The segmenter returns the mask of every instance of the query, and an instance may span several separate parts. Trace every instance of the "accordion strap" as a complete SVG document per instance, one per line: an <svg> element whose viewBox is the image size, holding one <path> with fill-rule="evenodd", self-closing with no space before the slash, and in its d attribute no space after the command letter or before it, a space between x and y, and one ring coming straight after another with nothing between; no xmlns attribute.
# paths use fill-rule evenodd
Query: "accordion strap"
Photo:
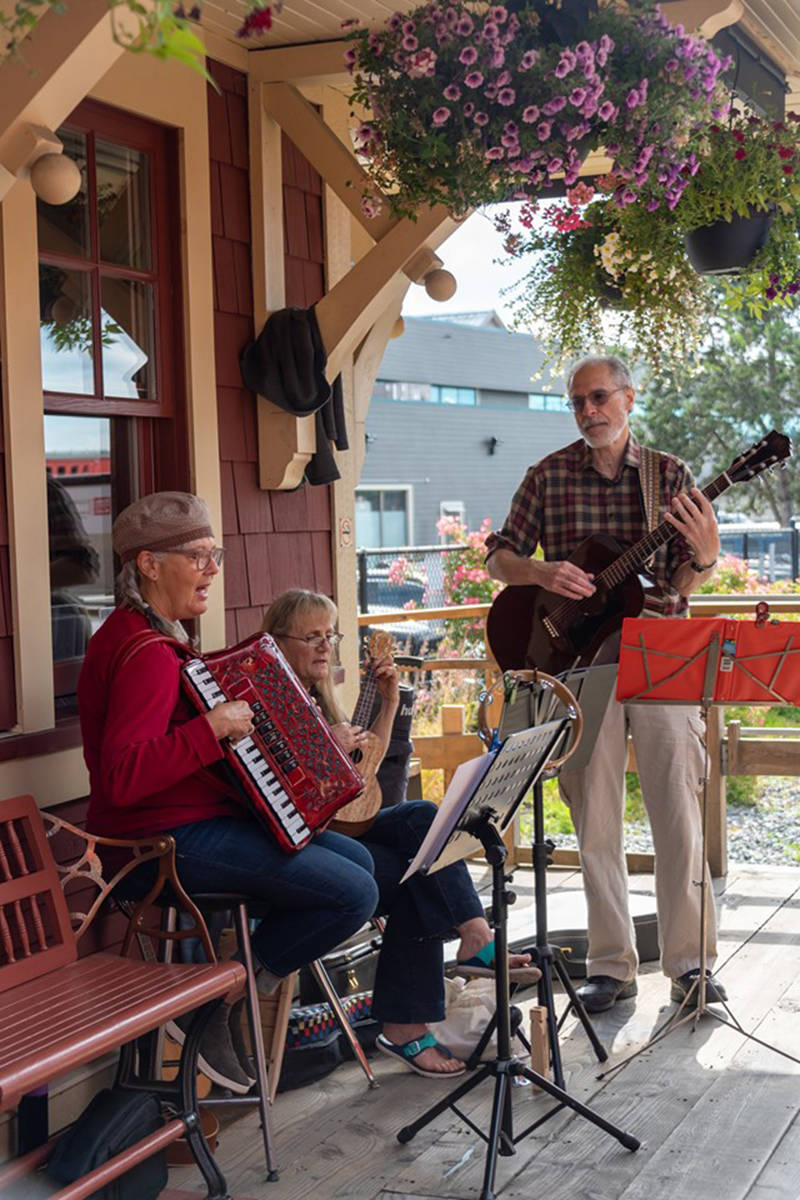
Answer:
<svg viewBox="0 0 800 1200"><path fill-rule="evenodd" d="M120 644L110 662L108 672L109 682L121 670L142 650L149 645L160 643L171 645L178 654L188 658L194 656L191 650L182 642L175 638L152 629L138 631L132 634Z"/></svg>

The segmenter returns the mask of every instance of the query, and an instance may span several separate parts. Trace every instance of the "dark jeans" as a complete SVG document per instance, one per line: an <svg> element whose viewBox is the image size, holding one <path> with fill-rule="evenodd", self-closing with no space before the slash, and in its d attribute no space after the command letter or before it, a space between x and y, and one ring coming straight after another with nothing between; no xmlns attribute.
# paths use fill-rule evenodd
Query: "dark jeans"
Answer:
<svg viewBox="0 0 800 1200"><path fill-rule="evenodd" d="M267 904L269 912L252 937L253 950L261 963L275 975L283 976L327 953L360 928L375 911L379 893L372 874L372 862L368 851L351 838L325 831L296 854L286 854L254 820L221 817L179 827L169 831L175 840L178 875L188 894L214 891L235 893Z"/></svg>
<svg viewBox="0 0 800 1200"><path fill-rule="evenodd" d="M398 1023L433 1022L444 1018L443 943L461 923L484 912L464 863L458 863L427 876L416 875L401 888L398 884L437 812L435 804L410 801L381 811L367 834L359 840L325 831L297 854L285 854L254 821L218 818L174 829L178 874L188 894L227 890L268 904L269 912L253 935L253 949L260 962L276 975L283 975L324 955L347 938L376 912L388 917L378 964L372 1008L377 1019Z"/></svg>
<svg viewBox="0 0 800 1200"><path fill-rule="evenodd" d="M400 888L399 882L418 849L438 809L431 802L406 802L380 811L368 832L359 840L372 856L379 893L378 912L388 916L375 982L372 1013L378 1019L395 1023L433 1022L444 1019L443 943L463 922L484 913L465 864L460 862L426 876L416 874Z"/></svg>

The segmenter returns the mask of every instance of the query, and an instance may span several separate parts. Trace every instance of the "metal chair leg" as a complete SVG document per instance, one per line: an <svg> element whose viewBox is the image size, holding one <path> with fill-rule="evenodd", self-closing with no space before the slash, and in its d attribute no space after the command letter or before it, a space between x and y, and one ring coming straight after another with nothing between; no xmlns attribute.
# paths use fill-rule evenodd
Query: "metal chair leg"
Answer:
<svg viewBox="0 0 800 1200"><path fill-rule="evenodd" d="M250 937L248 912L245 902L235 908L235 915L238 945L246 971L246 1008L256 1075L256 1088L262 1124L262 1134L269 1181L277 1180L278 1174L275 1161L270 1114L269 1088L262 1028L261 1024L258 991L255 976Z"/></svg>
<svg viewBox="0 0 800 1200"><path fill-rule="evenodd" d="M311 962L309 966L329 1004L345 1038L350 1046L354 1056L361 1066L367 1078L370 1088L377 1088L379 1084L373 1074L363 1049L349 1021L346 1013L328 972L322 961L318 959Z"/></svg>

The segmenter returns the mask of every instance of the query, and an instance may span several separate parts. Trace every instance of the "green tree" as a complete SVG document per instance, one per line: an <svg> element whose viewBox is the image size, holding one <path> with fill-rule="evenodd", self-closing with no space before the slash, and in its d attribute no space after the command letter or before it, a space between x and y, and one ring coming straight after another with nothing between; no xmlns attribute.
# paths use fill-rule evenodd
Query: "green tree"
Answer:
<svg viewBox="0 0 800 1200"><path fill-rule="evenodd" d="M688 462L701 483L726 468L738 454L773 428L793 438L796 449L800 432L800 404L797 397L800 374L800 311L796 310L767 310L759 320L745 311L720 307L711 322L707 343L694 364L677 364L670 378L649 379L634 410L636 431L648 444L673 452ZM771 518L786 526L792 516L800 513L800 466L796 457L791 457L781 470L769 471L736 492L735 507L755 516Z"/></svg>

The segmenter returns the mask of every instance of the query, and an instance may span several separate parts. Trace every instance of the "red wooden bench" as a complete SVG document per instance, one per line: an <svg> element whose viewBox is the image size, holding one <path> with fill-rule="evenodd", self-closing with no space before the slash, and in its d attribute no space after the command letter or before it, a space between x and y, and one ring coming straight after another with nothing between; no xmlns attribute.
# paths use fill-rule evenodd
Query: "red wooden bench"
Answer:
<svg viewBox="0 0 800 1200"><path fill-rule="evenodd" d="M93 837L39 811L30 795L0 801L0 1113L15 1108L24 1095L113 1050L121 1050L116 1084L153 1090L175 1115L156 1131L82 1179L52 1194L60 1200L80 1200L179 1138L185 1137L206 1183L208 1200L227 1200L226 1183L200 1132L195 1081L198 1046L204 1027L219 1003L245 981L244 968L236 962L216 963L202 916L176 880L173 840L165 835L146 842L124 843ZM120 954L97 951L79 959L77 945L113 887L134 867L151 859L157 866L157 879L149 894L135 907ZM176 1080L161 1081L137 1039L153 1033L167 1021L197 1010L186 1038ZM209 960L207 964L174 964L129 957L130 950L144 937L202 937ZM44 821L52 832L74 838L79 849L63 873L73 889L78 880L82 900L89 882L97 891L86 912L70 917L58 867L48 844ZM171 934L145 928L150 905L168 883L185 909L195 915L196 928ZM16 1180L43 1166L53 1146L50 1142L0 1168L0 1196ZM128 862L104 883L96 846L128 847Z"/></svg>

